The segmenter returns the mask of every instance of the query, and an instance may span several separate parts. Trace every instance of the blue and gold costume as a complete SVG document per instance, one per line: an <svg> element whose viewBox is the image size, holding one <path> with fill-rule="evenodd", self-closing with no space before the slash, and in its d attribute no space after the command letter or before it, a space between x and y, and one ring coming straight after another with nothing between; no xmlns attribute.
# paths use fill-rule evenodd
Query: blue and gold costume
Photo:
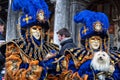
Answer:
<svg viewBox="0 0 120 80"><path fill-rule="evenodd" d="M6 47L6 60L5 67L6 69L5 80L44 80L46 77L47 73L47 69L43 61L46 56L46 55L50 53L51 54L54 50L57 54L59 50L59 49L58 45L44 41L44 36L45 32L49 29L49 22L48 22L50 15L50 11L49 13L48 7L45 1L43 0L13 0L12 4L12 8L14 11L18 11L22 10L23 12L18 23L21 28L21 37L18 39L16 39L6 43L5 45ZM30 28L33 27L33 31L36 29L41 29L38 31L42 32L40 34L40 39L36 39L32 34L31 36ZM3 48L4 45L0 47ZM35 27L32 26L37 26L37 28ZM40 27L42 28L39 28Z"/></svg>
<svg viewBox="0 0 120 80"><path fill-rule="evenodd" d="M70 56L69 59L68 61L67 59L68 64L67 65L68 67L67 68L68 70L72 70L74 74L76 71L82 79L89 80L94 80L98 79L98 74L102 73L100 72L102 71L96 71L92 68L90 64L94 54L94 52L98 52L100 50L107 52L111 59L111 64L113 64L115 68L115 70L111 75L109 72L104 74L107 76L106 80L112 80L110 79L119 80L120 78L118 77L120 74L120 67L119 69L118 64L120 61L120 52L116 51L113 51L109 50L109 36L107 31L109 27L109 22L107 16L103 13L99 12L95 12L87 10L84 10L74 16L74 21L77 23L82 23L85 25L81 28L80 32L81 40L81 44L85 45L84 46L84 48L76 49L72 49L66 50L65 54ZM100 47L97 49L96 50L92 49L88 41L90 37L92 37L93 36L99 36L101 38ZM96 24L100 24L102 26L95 26ZM71 67L72 65L73 67L73 68Z"/></svg>
<svg viewBox="0 0 120 80"><path fill-rule="evenodd" d="M80 32L81 40L81 45L82 43L84 47L82 48L74 48L66 50L64 54L66 54L65 55L61 57L57 57L56 61L54 61L56 59L53 59L54 62L55 63L54 68L56 67L60 67L57 69L61 69L59 75L50 75L48 76L48 80L50 79L55 80L60 80L58 79L65 80L75 80L73 79L82 80L94 80L98 79L99 74L104 73L104 72L94 70L91 66L91 60L93 59L94 53L94 52L103 51L107 52L110 57L111 61L109 62L114 65L115 71L112 73L110 73L108 72L104 74L108 77L106 77L106 80L112 80L110 79L119 80L120 78L119 79L120 71L120 67L118 67L118 63L120 62L120 52L116 51L109 50L109 37L108 33L109 23L107 16L103 13L99 12L95 12L88 10L84 10L74 16L74 21L77 23L82 23L85 25L81 28ZM100 43L100 45L98 49L92 49L88 41L92 36L94 36L99 39ZM59 63L59 66L56 65L58 65ZM53 67L53 64L52 65Z"/></svg>

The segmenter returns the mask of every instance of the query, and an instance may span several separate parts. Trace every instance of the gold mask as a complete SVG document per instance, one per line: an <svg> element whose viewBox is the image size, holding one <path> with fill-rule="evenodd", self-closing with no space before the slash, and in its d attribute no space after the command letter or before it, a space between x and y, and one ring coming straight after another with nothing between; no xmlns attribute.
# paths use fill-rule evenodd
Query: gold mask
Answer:
<svg viewBox="0 0 120 80"><path fill-rule="evenodd" d="M101 44L102 39L98 36L93 36L89 38L89 45L92 49L96 50L94 49L99 49Z"/></svg>
<svg viewBox="0 0 120 80"><path fill-rule="evenodd" d="M33 26L30 28L30 32L32 36L38 40L39 40L42 33L42 27L38 26Z"/></svg>

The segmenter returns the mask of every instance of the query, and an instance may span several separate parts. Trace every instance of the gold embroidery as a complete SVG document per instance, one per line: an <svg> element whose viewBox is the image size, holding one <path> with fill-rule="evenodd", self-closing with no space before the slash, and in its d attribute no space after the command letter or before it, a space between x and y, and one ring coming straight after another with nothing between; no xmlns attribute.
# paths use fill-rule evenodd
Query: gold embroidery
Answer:
<svg viewBox="0 0 120 80"><path fill-rule="evenodd" d="M33 18L32 17L27 15L26 16L23 20L24 22L25 20L27 24L29 20Z"/></svg>

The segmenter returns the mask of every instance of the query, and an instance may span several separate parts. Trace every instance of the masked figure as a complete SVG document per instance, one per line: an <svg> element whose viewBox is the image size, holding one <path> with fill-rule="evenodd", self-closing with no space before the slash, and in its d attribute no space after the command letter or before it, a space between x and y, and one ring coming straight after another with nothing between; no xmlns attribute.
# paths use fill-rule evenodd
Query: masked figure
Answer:
<svg viewBox="0 0 120 80"><path fill-rule="evenodd" d="M113 79L118 80L120 79L118 76L120 75L120 72L118 64L120 60L120 52L116 51L113 51L109 49L109 37L108 33L109 23L107 16L103 13L99 12L95 12L88 10L83 10L74 16L74 21L77 23L83 23L84 25L85 26L81 27L80 32L81 40L81 44L85 47L81 48L75 48L69 49L65 51L65 56L63 60L60 62L62 62L61 65L64 70L62 73L65 72L68 73L70 70L71 74L65 75L68 79L69 77L73 80L76 78L79 80L83 79L86 80L97 80L95 79L104 80L109 80ZM77 76L75 75L76 73L77 75ZM64 74L60 74L62 75Z"/></svg>
<svg viewBox="0 0 120 80"><path fill-rule="evenodd" d="M59 49L58 46L52 43L47 42L44 40L45 34L49 28L49 24L48 21L50 13L47 5L44 1L45 0L13 0L12 7L12 8L14 11L21 10L22 8L23 12L23 16L22 14L20 18L20 23L19 27L21 27L21 37L20 39L16 39L9 42L5 44L6 46L6 55L5 53L6 58L5 69L6 69L5 80L43 80L46 78L47 72L46 65L45 67L44 60L45 58L49 58L55 56L55 54L57 54ZM54 51L54 55L53 53Z"/></svg>

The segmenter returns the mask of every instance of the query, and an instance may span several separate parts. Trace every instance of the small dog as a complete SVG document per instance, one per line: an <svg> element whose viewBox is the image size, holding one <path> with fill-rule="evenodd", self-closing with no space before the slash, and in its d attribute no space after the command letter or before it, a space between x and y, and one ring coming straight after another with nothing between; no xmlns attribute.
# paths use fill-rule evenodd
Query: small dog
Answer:
<svg viewBox="0 0 120 80"><path fill-rule="evenodd" d="M108 55L109 54L103 51L99 51L95 53L94 52L94 56L91 62L91 66L92 66L94 70L98 70L99 71L107 73L105 72L109 73L107 72L112 73L113 73L115 69L113 65L110 64L110 56ZM105 80L106 77L104 73L99 75L98 76L99 80Z"/></svg>

